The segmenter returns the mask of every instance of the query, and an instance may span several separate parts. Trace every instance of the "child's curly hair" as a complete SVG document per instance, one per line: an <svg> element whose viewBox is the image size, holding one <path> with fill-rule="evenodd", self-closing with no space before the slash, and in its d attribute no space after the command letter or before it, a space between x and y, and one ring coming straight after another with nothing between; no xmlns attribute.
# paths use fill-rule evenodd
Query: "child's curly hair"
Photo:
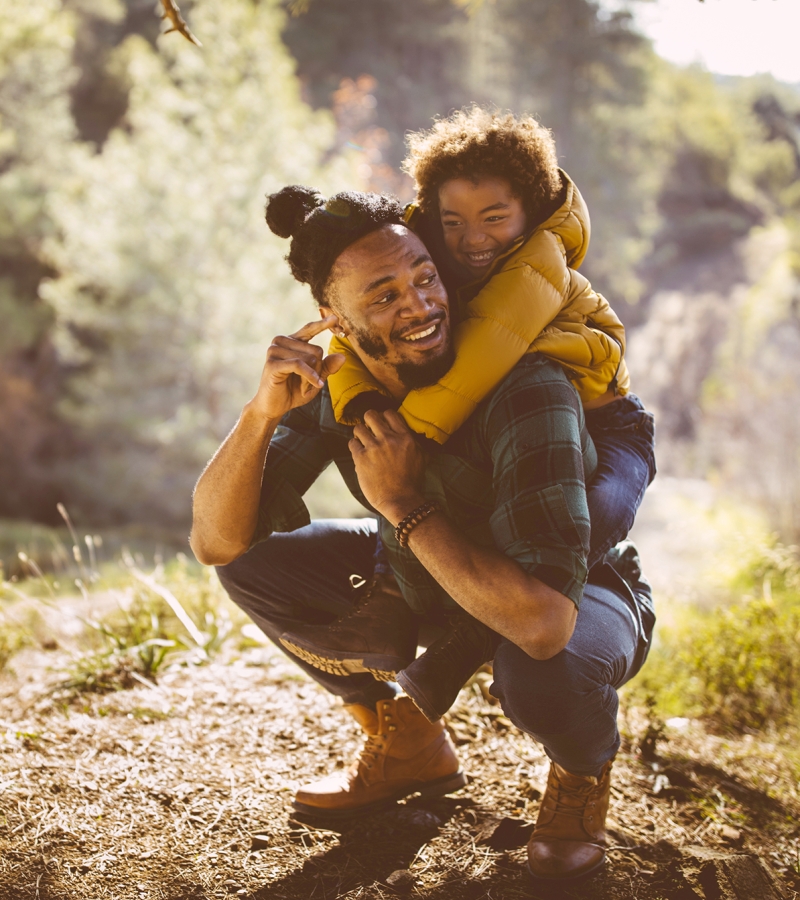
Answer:
<svg viewBox="0 0 800 900"><path fill-rule="evenodd" d="M438 190L444 182L454 178L476 179L484 176L505 177L510 181L513 193L520 198L529 220L535 221L546 206L553 201L561 189L555 145L551 132L530 116L518 117L474 106L456 112L436 122L431 129L410 134L408 138L409 152L402 166L415 180L418 204L424 213L438 214Z"/></svg>

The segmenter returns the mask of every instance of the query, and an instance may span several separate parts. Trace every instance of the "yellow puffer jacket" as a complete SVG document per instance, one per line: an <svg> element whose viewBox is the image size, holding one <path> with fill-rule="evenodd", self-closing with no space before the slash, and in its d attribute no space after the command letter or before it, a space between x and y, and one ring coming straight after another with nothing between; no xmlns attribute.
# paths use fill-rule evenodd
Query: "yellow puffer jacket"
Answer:
<svg viewBox="0 0 800 900"><path fill-rule="evenodd" d="M410 428L443 444L474 411L478 403L501 382L526 352L541 352L562 365L585 403L602 396L612 384L620 395L629 391L629 377L624 363L625 329L606 301L576 269L584 259L591 234L588 210L575 184L562 172L566 196L561 206L526 238L521 238L496 260L490 272L480 281L459 289L457 301L462 305L462 320L455 330L456 359L453 366L437 384L409 392L399 410ZM350 401L365 391L383 392L357 357L346 339L333 338L329 351L346 354L346 364L328 380L337 421L352 424L345 412ZM413 229L416 209L412 204L407 213L407 220ZM475 297L464 303L464 294Z"/></svg>

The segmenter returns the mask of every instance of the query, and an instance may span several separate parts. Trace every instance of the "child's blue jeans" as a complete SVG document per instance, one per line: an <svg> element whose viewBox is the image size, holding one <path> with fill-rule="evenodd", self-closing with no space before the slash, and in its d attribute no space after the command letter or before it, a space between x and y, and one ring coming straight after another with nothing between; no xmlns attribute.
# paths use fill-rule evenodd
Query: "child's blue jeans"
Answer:
<svg viewBox="0 0 800 900"><path fill-rule="evenodd" d="M605 577L587 585L572 637L566 648L547 661L534 660L508 640L502 640L494 658L494 683L491 689L511 721L542 743L548 755L574 774L594 775L616 753L620 741L616 720L618 705L617 688L634 676L644 661L654 620L649 586L638 574L628 578L628 586L604 564ZM329 623L349 611L357 595L350 580L351 573L369 577L372 571L377 531L375 519L320 520L291 533L275 534L229 565L216 569L228 594L279 647L279 635L305 623ZM313 668L289 654L292 659L325 689L349 703L371 706L395 695L395 686L377 681L369 674L332 675Z"/></svg>
<svg viewBox="0 0 800 900"><path fill-rule="evenodd" d="M598 466L595 475L587 487L587 501L590 515L591 535L590 549L587 562L589 568L603 559L608 551L628 535L646 489L656 474L654 447L654 419L636 395L629 394L605 406L585 413L587 428L597 450Z"/></svg>

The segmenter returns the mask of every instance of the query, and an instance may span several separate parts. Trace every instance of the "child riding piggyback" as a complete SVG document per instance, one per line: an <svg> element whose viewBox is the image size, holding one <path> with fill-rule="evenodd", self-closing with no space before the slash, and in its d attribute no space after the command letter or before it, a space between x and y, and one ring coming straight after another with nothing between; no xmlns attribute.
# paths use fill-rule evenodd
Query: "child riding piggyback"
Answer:
<svg viewBox="0 0 800 900"><path fill-rule="evenodd" d="M586 491L591 523L590 568L627 535L646 489L655 474L653 419L630 389L630 381L624 358L625 330L617 315L578 270L586 255L590 234L589 212L576 186L558 166L552 134L534 119L472 108L436 122L431 129L412 135L405 167L415 181L417 196L406 212L406 223L422 237L447 288L455 324L455 362L437 384L410 391L398 410L411 429L444 445L492 390L497 387L526 353L541 353L561 365L581 398L588 430L598 451L598 468ZM493 653L480 625L463 616L457 661L435 645L402 672L398 680L428 716L444 712L442 700L427 683L454 667L467 674L456 689ZM380 408L383 390L372 378L344 338L334 337L330 351L346 354L345 365L328 379L336 420L353 425L369 408Z"/></svg>

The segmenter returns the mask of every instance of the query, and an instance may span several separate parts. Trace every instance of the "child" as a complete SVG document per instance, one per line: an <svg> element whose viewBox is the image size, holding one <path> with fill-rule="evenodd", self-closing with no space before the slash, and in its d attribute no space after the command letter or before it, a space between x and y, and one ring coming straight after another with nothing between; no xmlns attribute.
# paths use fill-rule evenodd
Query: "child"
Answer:
<svg viewBox="0 0 800 900"><path fill-rule="evenodd" d="M573 182L558 168L551 134L530 116L517 118L473 108L437 122L431 130L412 135L406 168L416 181L417 200L407 208L406 222L423 238L448 289L455 323L456 361L439 383L409 392L399 410L410 428L443 445L527 352L541 352L562 365L582 399L588 428L598 452L598 470L586 490L592 528L587 569L604 558L607 551L627 535L645 490L655 474L653 418L630 391L624 358L624 327L605 300L577 270L586 255L589 238L589 214ZM441 717L475 669L492 657L499 637L462 611L453 630L403 669L396 679L430 719ZM369 408L386 408L387 400L344 338L334 337L330 351L346 353L344 368L328 379L336 420L352 425ZM326 656L318 636L285 635L285 645L317 667L343 666L342 671L354 671L355 660L340 652ZM371 628L383 606L398 602L394 592L377 589L367 593L371 609L346 616L348 629Z"/></svg>

